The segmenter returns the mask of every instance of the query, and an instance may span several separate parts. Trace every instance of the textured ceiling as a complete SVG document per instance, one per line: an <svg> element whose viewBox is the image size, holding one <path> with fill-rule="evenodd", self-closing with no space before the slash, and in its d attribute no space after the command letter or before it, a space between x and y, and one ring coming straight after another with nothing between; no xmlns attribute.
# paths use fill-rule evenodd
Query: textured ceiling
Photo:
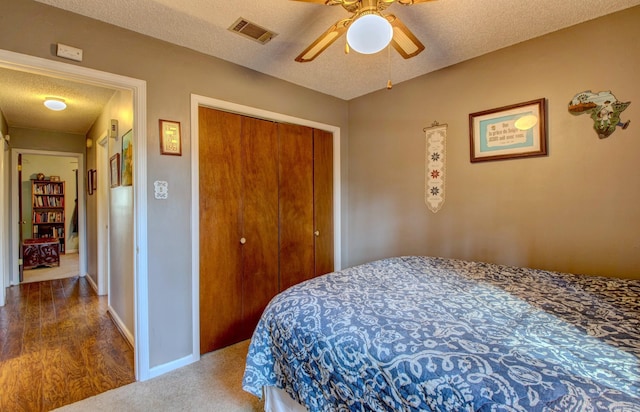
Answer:
<svg viewBox="0 0 640 412"><path fill-rule="evenodd" d="M287 0L36 0L44 3L103 21L221 58L324 93L348 100L385 87L388 76L388 53L384 51L375 55L344 54L345 37L339 39L314 61L307 63L297 63L293 59L336 21L350 15L341 7ZM426 50L412 59L404 60L393 50L391 54L391 79L397 83L529 39L572 25L639 4L640 0L439 0L408 6L393 3L386 11L397 15L426 46ZM279 34L264 46L226 30L240 16Z"/></svg>
<svg viewBox="0 0 640 412"><path fill-rule="evenodd" d="M384 88L390 73L395 84L492 51L604 15L640 4L639 0L440 0L407 6L392 4L386 11L398 16L426 46L426 50L414 58L404 60L394 50L366 56L354 52L344 55L345 38L339 39L315 60L308 63L296 63L294 58L336 21L349 16L342 7L286 0L37 0L36 1L93 18L224 59L299 85L347 100ZM0 74L0 106L10 126L85 133L113 91L20 73L11 75L3 70ZM264 46L227 30L240 16L279 34ZM60 120L59 113L47 112L42 105L42 97L56 93L70 102L70 108L65 112L66 120Z"/></svg>
<svg viewBox="0 0 640 412"><path fill-rule="evenodd" d="M100 114L114 93L113 90L30 73L0 68L0 107L8 124L12 127L59 131L68 133L85 134ZM63 98L67 104L67 109L60 112L51 111L45 107L43 103L46 97L54 97Z"/></svg>

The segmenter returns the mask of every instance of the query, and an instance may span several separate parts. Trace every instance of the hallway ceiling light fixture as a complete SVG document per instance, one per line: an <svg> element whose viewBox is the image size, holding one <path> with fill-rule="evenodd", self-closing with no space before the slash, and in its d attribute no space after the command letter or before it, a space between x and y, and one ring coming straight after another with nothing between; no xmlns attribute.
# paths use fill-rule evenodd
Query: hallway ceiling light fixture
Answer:
<svg viewBox="0 0 640 412"><path fill-rule="evenodd" d="M67 106L64 99L52 97L47 97L44 102L44 105L49 109L55 111L60 111L65 110Z"/></svg>
<svg viewBox="0 0 640 412"><path fill-rule="evenodd" d="M350 47L357 52L363 54L373 54L379 52L389 45L393 36L393 28L387 19L376 13L372 13L363 15L350 24L347 33L347 41Z"/></svg>

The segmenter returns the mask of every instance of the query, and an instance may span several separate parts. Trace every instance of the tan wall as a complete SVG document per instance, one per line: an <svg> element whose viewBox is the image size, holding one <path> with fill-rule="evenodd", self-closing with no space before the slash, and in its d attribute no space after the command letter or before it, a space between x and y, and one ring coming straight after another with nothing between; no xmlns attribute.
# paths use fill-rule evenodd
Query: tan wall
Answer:
<svg viewBox="0 0 640 412"><path fill-rule="evenodd" d="M351 264L391 255L416 254L435 255L590 274L640 278L640 83L637 76L640 63L640 6L486 55L395 86L391 91L383 91L350 101L349 182L349 239ZM468 114L543 97L547 99L549 156L471 164L469 160ZM619 129L607 139L598 139L589 116L572 116L566 107L575 94L588 89L596 91L611 90L619 100L633 102L621 117L632 122L627 130ZM435 215L424 204L425 135L422 131L434 121L448 123L446 197L444 208Z"/></svg>
<svg viewBox="0 0 640 412"><path fill-rule="evenodd" d="M13 127L9 127L10 142L11 148L27 149L48 151L81 153L85 153L85 138L83 135L63 132L58 132L46 131Z"/></svg>
<svg viewBox="0 0 640 412"><path fill-rule="evenodd" d="M84 52L82 66L145 80L147 84L147 114L148 146L147 185L151 189L155 180L166 180L169 185L169 199L160 201L154 198L152 189L148 190L148 262L150 367L158 366L190 355L193 347L191 309L192 304L191 265L191 221L190 94L196 94L341 127L344 154L348 137L348 109L345 101L315 92L236 65L84 17L28 0L0 0L0 48L43 58L75 64L52 55L53 45L59 42L81 48ZM160 156L157 120L162 118L181 122L183 139L182 156ZM346 156L343 156L343 199L346 203L347 191Z"/></svg>
<svg viewBox="0 0 640 412"><path fill-rule="evenodd" d="M109 227L110 244L109 249L109 305L133 337L135 312L134 303L134 266L133 243L134 234L133 205L133 186L119 186L108 190L110 206ZM122 160L122 136L133 128L133 97L131 92L118 90L114 94L87 134L93 143L91 148L87 148L87 169L98 169L96 156L99 150L109 151L105 155L106 159L103 170L97 170L97 179L109 179L108 158L119 152ZM91 195L87 195L87 218L88 274L97 285L97 205L98 189ZM111 119L118 120L118 131L117 138L108 138L105 149L101 149L100 144L110 126Z"/></svg>

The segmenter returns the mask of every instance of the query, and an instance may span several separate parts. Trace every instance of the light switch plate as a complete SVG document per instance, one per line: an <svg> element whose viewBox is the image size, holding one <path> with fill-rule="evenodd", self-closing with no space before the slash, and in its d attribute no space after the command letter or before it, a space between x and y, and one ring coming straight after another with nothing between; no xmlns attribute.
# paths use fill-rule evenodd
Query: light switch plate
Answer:
<svg viewBox="0 0 640 412"><path fill-rule="evenodd" d="M155 199L159 199L163 200L168 198L168 182L164 181L155 181L154 184L154 191Z"/></svg>
<svg viewBox="0 0 640 412"><path fill-rule="evenodd" d="M111 119L110 122L109 136L112 138L117 139L118 137L118 120L116 119Z"/></svg>

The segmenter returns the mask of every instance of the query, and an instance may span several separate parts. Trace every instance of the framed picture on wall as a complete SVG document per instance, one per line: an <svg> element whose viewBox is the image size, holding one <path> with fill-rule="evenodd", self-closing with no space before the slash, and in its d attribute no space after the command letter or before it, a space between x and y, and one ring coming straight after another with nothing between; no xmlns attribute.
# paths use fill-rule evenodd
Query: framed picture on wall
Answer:
<svg viewBox="0 0 640 412"><path fill-rule="evenodd" d="M159 119L160 135L160 147L162 155L170 155L181 156L181 137L180 122L174 121Z"/></svg>
<svg viewBox="0 0 640 412"><path fill-rule="evenodd" d="M120 186L120 181L121 177L120 170L120 154L116 152L110 159L110 184L111 188Z"/></svg>
<svg viewBox="0 0 640 412"><path fill-rule="evenodd" d="M130 130L122 136L122 157L121 178L121 182L122 186L132 186L133 157L132 130Z"/></svg>
<svg viewBox="0 0 640 412"><path fill-rule="evenodd" d="M545 98L539 99L475 113L469 114L470 144L470 161L475 162L547 155L546 136Z"/></svg>
<svg viewBox="0 0 640 412"><path fill-rule="evenodd" d="M95 180L96 174L95 175L96 170L94 169L89 169L87 172L87 187L88 193L89 195L93 195L96 188L96 184Z"/></svg>

